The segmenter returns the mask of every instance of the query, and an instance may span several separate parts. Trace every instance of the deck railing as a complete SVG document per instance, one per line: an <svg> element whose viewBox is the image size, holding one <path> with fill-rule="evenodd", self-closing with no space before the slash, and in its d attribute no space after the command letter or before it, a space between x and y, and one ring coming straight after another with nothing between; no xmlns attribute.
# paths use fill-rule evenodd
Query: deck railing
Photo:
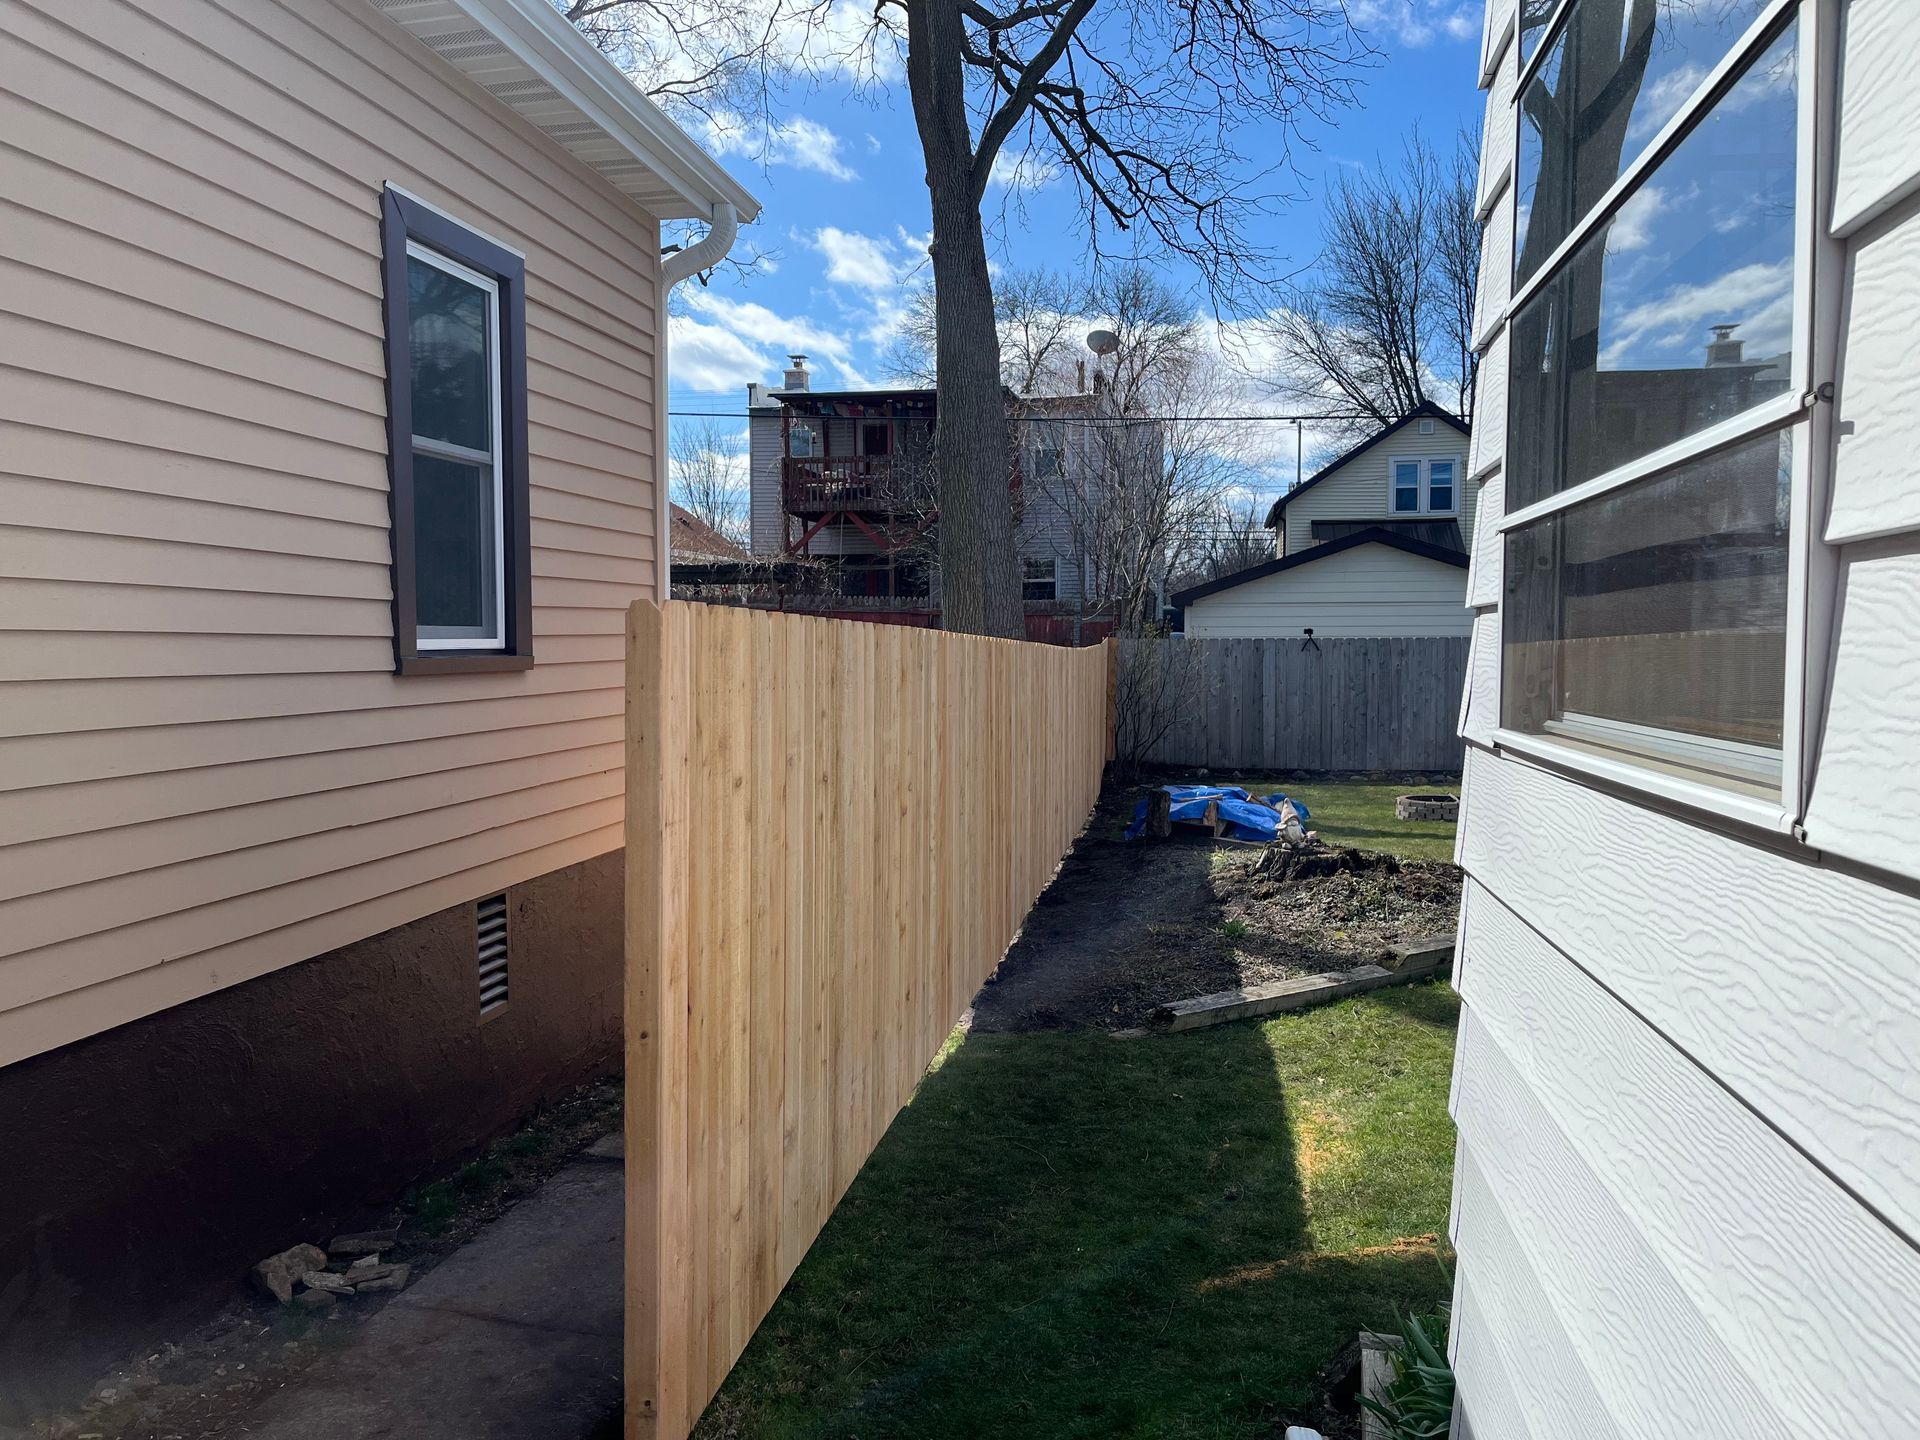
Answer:
<svg viewBox="0 0 1920 1440"><path fill-rule="evenodd" d="M812 515L844 510L859 510L883 513L904 513L914 508L903 491L904 472L891 456L839 456L831 457L788 457L784 463L785 510L792 515Z"/></svg>

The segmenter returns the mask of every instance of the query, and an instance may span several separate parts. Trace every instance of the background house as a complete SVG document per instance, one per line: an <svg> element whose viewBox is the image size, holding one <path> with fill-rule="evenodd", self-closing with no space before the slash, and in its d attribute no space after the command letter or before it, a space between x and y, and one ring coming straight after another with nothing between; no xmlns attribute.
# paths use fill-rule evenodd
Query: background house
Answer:
<svg viewBox="0 0 1920 1440"><path fill-rule="evenodd" d="M806 556L830 559L839 599L862 602L870 616L887 612L927 622L939 611L939 585L932 452L938 398L934 389L814 391L804 356L794 356L779 388L749 386L751 548L757 557ZM1161 451L1159 426L1118 415L1105 392L1055 397L1008 397L1015 448L1016 543L1019 549L1031 638L1073 643L1098 639L1112 627L1100 613L1095 536L1117 487L1152 485L1160 479Z"/></svg>
<svg viewBox="0 0 1920 1440"><path fill-rule="evenodd" d="M1274 533L1274 559L1173 594L1183 632L1193 638L1297 636L1310 627L1317 637L1464 636L1473 623L1465 607L1467 561L1477 510L1477 492L1463 483L1470 435L1462 420L1426 402L1398 421L1370 435L1275 501L1264 522Z"/></svg>
<svg viewBox="0 0 1920 1440"><path fill-rule="evenodd" d="M1452 1106L1460 1130L1452 1229L1459 1255L1451 1342L1459 1381L1458 1436L1517 1438L1908 1434L1920 1409L1920 1375L1906 1338L1920 1326L1920 998L1912 985L1920 913L1920 701L1920 496L1911 481L1920 420L1909 394L1920 252L1920 101L1906 62L1920 47L1920 10L1871 0L1689 7L1492 2L1480 80L1489 92L1478 200L1487 225L1476 326L1481 365L1469 475L1480 513L1468 586L1475 631L1461 727L1468 744L1458 858L1468 874L1455 976L1464 1001Z"/></svg>
<svg viewBox="0 0 1920 1440"><path fill-rule="evenodd" d="M755 203L543 0L207 0L185 5L27 3L0 11L7 115L0 463L0 1110L8 1165L0 1196L0 1423L240 1279L261 1256L339 1228L474 1149L546 1099L620 1065L623 610L660 592L665 555L655 418L665 399L663 220L751 217Z"/></svg>

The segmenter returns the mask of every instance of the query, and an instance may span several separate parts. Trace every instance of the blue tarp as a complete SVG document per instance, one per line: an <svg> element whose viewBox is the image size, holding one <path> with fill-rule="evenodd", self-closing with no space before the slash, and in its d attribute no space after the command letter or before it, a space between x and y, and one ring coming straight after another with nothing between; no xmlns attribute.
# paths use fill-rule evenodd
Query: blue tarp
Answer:
<svg viewBox="0 0 1920 1440"><path fill-rule="evenodd" d="M1280 823L1279 806L1290 798L1279 792L1267 796L1264 804L1239 786L1186 786L1168 785L1160 788L1170 795L1170 819L1174 822L1202 822L1207 803L1217 800L1219 817L1227 826L1226 835L1237 840L1270 843L1278 837ZM1149 800L1144 795L1138 802L1125 835L1129 840L1144 834ZM1309 810L1302 802L1291 801L1303 826L1309 821Z"/></svg>

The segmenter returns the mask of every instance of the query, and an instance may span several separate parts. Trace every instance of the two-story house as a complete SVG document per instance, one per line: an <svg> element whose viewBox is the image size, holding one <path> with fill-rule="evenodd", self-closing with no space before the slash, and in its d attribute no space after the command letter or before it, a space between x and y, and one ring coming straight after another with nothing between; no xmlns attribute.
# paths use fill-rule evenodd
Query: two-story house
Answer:
<svg viewBox="0 0 1920 1440"><path fill-rule="evenodd" d="M837 601L886 618L932 623L938 615L940 587L934 535L938 507L932 466L937 400L933 388L813 390L805 356L795 355L778 388L749 385L751 549L755 555L829 557L838 566ZM1105 519L1122 490L1156 484L1163 460L1158 424L1118 414L1109 393L1097 384L1091 393L1049 397L1008 396L1009 419L1015 428L1016 541L1021 556L1029 634L1036 639L1091 641L1106 633L1099 568Z"/></svg>
<svg viewBox="0 0 1920 1440"><path fill-rule="evenodd" d="M1475 492L1463 484L1470 431L1458 417L1428 401L1365 439L1275 501L1264 522L1275 534L1274 559L1174 594L1186 634L1199 639L1314 634L1323 638L1470 635L1472 618L1465 609L1466 569L1473 535Z"/></svg>

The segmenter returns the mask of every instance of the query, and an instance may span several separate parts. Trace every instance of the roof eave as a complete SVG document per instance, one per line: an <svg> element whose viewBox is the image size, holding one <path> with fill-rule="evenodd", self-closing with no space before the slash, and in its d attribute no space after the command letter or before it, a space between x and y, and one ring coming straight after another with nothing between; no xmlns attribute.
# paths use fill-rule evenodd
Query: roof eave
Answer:
<svg viewBox="0 0 1920 1440"><path fill-rule="evenodd" d="M717 203L732 204L742 224L755 218L761 209L757 199L662 111L605 55L546 0L447 0L454 8L488 33L517 60L595 127L658 176L675 199L640 202L660 219L712 220ZM388 18L412 30L402 6L381 5ZM415 36L432 48L427 36L415 29Z"/></svg>

